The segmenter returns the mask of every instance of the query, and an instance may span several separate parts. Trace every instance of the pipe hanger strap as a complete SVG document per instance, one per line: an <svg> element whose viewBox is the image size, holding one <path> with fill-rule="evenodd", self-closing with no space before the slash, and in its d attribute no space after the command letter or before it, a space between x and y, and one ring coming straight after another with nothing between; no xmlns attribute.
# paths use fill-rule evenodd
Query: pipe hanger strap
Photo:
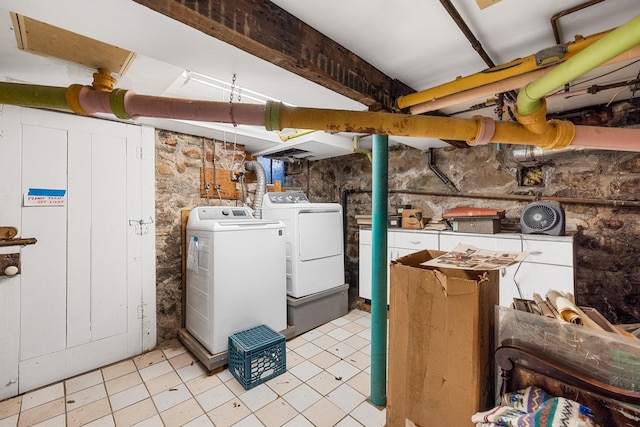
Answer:
<svg viewBox="0 0 640 427"><path fill-rule="evenodd" d="M265 126L266 130L270 131L277 130L281 130L280 125L280 108L282 104L279 102L267 101L265 108Z"/></svg>
<svg viewBox="0 0 640 427"><path fill-rule="evenodd" d="M121 119L128 120L133 119L127 112L125 108L124 102L127 91L126 89L115 89L111 92L109 100L111 109L113 113L117 117Z"/></svg>
<svg viewBox="0 0 640 427"><path fill-rule="evenodd" d="M67 104L71 110L75 113L79 115L86 116L88 115L84 109L83 109L79 100L80 92L83 86L79 84L73 84L67 88L65 93L65 97Z"/></svg>
<svg viewBox="0 0 640 427"><path fill-rule="evenodd" d="M477 132L476 137L466 142L471 146L484 145L488 144L491 140L495 133L496 125L495 121L491 118L479 116L474 116L473 118L476 122L478 131Z"/></svg>

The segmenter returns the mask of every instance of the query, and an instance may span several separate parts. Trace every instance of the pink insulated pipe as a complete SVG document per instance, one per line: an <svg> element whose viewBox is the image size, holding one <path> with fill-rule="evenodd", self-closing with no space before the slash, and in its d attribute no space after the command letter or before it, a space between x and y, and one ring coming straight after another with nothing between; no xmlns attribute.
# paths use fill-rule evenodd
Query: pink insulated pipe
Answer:
<svg viewBox="0 0 640 427"><path fill-rule="evenodd" d="M597 149L636 152L640 152L640 132L636 129L605 127L579 126L575 126L575 135L573 140L570 145L572 146Z"/></svg>
<svg viewBox="0 0 640 427"><path fill-rule="evenodd" d="M264 111L264 105L256 104L242 104L236 108L230 103L210 102L212 101L140 95L130 90L117 89L112 92L105 92L97 91L89 87L81 87L78 100L85 114L92 115L99 113L109 113L123 119L135 119L139 117L169 118L187 120L265 126Z"/></svg>

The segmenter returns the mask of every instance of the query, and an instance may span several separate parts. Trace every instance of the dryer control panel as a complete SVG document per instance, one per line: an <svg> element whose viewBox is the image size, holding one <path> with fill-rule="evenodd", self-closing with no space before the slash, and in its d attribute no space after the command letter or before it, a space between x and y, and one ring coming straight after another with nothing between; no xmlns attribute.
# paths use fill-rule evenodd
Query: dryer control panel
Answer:
<svg viewBox="0 0 640 427"><path fill-rule="evenodd" d="M309 201L305 194L300 192L273 192L271 193L267 193L268 201L273 204L290 204L309 203Z"/></svg>

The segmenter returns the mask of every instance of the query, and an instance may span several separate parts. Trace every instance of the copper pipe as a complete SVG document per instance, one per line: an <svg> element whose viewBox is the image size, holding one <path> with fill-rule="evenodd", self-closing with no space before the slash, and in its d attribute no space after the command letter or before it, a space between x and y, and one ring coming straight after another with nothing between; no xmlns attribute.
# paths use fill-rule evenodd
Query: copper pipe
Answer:
<svg viewBox="0 0 640 427"><path fill-rule="evenodd" d="M581 10L603 1L605 0L592 0L581 4L564 10L552 16L550 20L556 43L557 44L562 44L557 24L557 20L562 17L567 15Z"/></svg>
<svg viewBox="0 0 640 427"><path fill-rule="evenodd" d="M476 193L451 193L431 192L418 190L404 189L389 189L389 193L394 193L418 195L437 197L447 197L494 200L503 200L529 202L541 200L550 200L557 201L563 204L596 205L600 206L621 207L631 207L635 208L640 207L640 200L626 200L604 199L582 198L558 197L550 196L504 195L500 195Z"/></svg>
<svg viewBox="0 0 640 427"><path fill-rule="evenodd" d="M483 47L480 41L475 36L450 0L440 0L440 2L465 36L470 43L472 47L480 56L489 68L493 68L497 66ZM506 94L511 99L517 99L517 92L511 91Z"/></svg>
<svg viewBox="0 0 640 427"><path fill-rule="evenodd" d="M496 67L496 65L489 56L482 46L479 40L474 35L464 20L453 5L450 0L439 0L443 6L471 44L473 48L490 68Z"/></svg>

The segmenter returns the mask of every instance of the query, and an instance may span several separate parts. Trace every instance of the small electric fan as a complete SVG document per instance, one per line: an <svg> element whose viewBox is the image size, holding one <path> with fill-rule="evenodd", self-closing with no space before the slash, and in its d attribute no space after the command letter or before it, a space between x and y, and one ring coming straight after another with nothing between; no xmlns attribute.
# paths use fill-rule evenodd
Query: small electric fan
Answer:
<svg viewBox="0 0 640 427"><path fill-rule="evenodd" d="M564 210L559 202L548 200L542 200L528 204L522 211L520 222L522 234L542 234L560 236L565 234L565 217Z"/></svg>

